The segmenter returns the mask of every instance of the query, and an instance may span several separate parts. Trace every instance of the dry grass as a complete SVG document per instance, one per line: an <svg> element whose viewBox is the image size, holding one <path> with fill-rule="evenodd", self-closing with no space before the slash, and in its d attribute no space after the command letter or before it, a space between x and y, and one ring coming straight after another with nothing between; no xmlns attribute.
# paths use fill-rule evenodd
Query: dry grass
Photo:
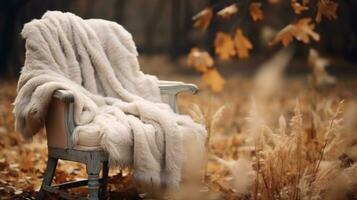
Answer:
<svg viewBox="0 0 357 200"><path fill-rule="evenodd" d="M205 92L194 100L203 110L193 113L194 119L200 113L204 113L204 119L209 131L209 152L211 159L207 165L205 186L207 184L211 193L219 194L218 198L233 199L347 199L356 198L357 171L356 152L357 137L354 133L357 125L356 97L351 92L355 84L353 80L341 80L337 85L317 90L308 85L305 79L296 79L284 80L280 84L285 86L280 91L276 91L268 98L257 98L252 95L256 92L254 82L247 79L240 80L236 78L228 81L229 85L224 94L214 95ZM226 109L222 111L222 103Z"/></svg>

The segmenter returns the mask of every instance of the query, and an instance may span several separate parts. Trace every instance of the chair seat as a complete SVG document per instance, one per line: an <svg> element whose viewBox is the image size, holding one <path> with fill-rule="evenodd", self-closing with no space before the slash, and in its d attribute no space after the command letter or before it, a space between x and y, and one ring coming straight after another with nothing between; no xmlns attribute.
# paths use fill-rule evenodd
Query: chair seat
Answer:
<svg viewBox="0 0 357 200"><path fill-rule="evenodd" d="M89 131L84 131L86 132L78 132L77 135L77 143L74 148L75 149L85 151L95 151L100 150L102 149L100 143L102 135L100 132L94 131L93 132Z"/></svg>

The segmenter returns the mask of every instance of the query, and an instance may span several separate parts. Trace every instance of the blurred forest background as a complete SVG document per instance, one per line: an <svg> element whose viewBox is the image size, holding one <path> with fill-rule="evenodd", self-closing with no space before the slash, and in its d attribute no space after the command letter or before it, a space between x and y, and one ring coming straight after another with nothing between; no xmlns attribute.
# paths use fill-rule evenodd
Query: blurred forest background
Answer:
<svg viewBox="0 0 357 200"><path fill-rule="evenodd" d="M11 0L0 2L0 77L17 77L24 60L24 41L21 37L20 33L24 24L35 18L39 18L48 10L56 10L72 12L83 18L101 18L118 22L131 32L141 54L164 54L174 60L187 54L192 47L198 45L213 52L213 42L216 31L230 31L238 25L244 28L245 33L254 45L253 56L260 58L269 57L276 48L266 46L262 41L262 36L267 29L279 30L295 18L295 13L285 11L291 9L289 1L283 1L279 4L267 8L263 6L264 20L257 23L252 23L247 16L237 16L232 20L221 22L213 21L206 32L192 28L193 22L192 17L205 7L215 5L213 10L217 11L233 1L221 0L120 0ZM347 74L356 73L356 67L350 66L357 62L357 2L352 0L339 1L338 14L338 19L334 21L323 21L317 28L322 41L311 45L323 53L340 61L339 66L330 69ZM251 59L242 63L237 60L233 61L234 65L243 66L243 71L255 69L257 59ZM297 59L306 57L308 46L297 44ZM292 66L287 69L297 71L306 70L306 65L299 63L296 69ZM235 71L240 68L236 66Z"/></svg>

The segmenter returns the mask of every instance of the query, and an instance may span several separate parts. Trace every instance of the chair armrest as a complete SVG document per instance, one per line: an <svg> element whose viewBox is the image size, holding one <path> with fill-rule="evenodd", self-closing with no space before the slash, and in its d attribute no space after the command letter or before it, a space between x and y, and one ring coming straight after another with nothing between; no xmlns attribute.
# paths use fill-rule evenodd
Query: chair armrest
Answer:
<svg viewBox="0 0 357 200"><path fill-rule="evenodd" d="M189 92L192 94L196 94L198 90L198 88L197 86L193 84L189 84L181 82L171 81L161 81L160 79L159 84L159 86L161 94L175 95L181 92Z"/></svg>
<svg viewBox="0 0 357 200"><path fill-rule="evenodd" d="M168 103L173 110L173 111L177 113L179 112L177 102L177 95L182 92L189 92L192 94L193 94L197 93L198 89L198 88L196 85L192 84L187 84L182 82L170 81L164 81L160 80L159 83L160 92L163 99L165 96L169 99L166 99L164 102Z"/></svg>
<svg viewBox="0 0 357 200"><path fill-rule="evenodd" d="M54 148L71 149L74 145L72 141L72 134L76 125L74 121L74 95L70 91L64 90L56 90L51 97L53 97L50 104L47 116L45 122L46 128L47 142L48 146Z"/></svg>

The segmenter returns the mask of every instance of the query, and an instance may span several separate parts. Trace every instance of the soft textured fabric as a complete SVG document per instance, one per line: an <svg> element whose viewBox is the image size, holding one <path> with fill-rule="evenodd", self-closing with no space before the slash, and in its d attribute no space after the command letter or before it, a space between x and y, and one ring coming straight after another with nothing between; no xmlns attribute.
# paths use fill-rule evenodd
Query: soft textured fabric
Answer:
<svg viewBox="0 0 357 200"><path fill-rule="evenodd" d="M190 117L173 113L167 104L161 103L157 77L143 74L138 64L136 48L131 36L123 27L113 22L97 19L84 20L74 14L48 10L40 20L34 20L26 24L21 34L26 41L26 59L18 82L17 95L14 103L15 125L17 130L22 133L24 137L30 138L44 126L44 122L52 94L55 90L62 89L71 91L75 96L74 110L76 126L73 137L75 143L86 135L98 138L101 147L109 153L110 161L112 165L133 167L135 179L147 185L177 187L181 179L182 166L189 157L185 152L185 145L187 141L194 142L199 151L203 152L204 140L207 132L203 126L194 122Z"/></svg>

